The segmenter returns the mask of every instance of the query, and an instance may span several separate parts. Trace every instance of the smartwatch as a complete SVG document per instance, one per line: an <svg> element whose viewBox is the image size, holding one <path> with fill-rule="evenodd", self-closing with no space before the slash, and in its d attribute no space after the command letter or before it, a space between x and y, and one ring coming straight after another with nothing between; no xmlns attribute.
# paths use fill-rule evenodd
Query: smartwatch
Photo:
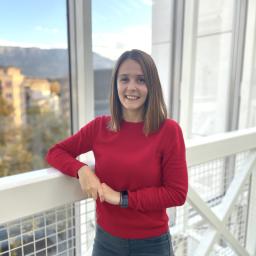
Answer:
<svg viewBox="0 0 256 256"><path fill-rule="evenodd" d="M123 208L128 208L128 191L122 191L120 197L120 207Z"/></svg>

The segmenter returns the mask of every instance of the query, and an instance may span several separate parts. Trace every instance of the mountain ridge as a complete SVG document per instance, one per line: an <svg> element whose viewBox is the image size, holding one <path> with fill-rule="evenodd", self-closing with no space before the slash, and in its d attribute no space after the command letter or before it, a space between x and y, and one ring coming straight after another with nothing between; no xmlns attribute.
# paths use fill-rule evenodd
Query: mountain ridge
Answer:
<svg viewBox="0 0 256 256"><path fill-rule="evenodd" d="M21 69L23 74L29 77L44 78L54 79L66 77L69 75L68 50L66 49L42 49L34 47L30 47L26 48L22 47L4 46L0 46L0 66L4 67L13 66ZM102 56L97 53L93 53L93 66L94 70L107 69L112 69L114 65L114 61Z"/></svg>

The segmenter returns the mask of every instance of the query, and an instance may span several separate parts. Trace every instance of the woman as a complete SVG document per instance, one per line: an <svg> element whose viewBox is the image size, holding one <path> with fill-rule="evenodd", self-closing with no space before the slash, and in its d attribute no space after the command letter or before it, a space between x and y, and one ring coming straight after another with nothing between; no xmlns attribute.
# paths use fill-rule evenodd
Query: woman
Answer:
<svg viewBox="0 0 256 256"><path fill-rule="evenodd" d="M53 146L49 151L46 158L49 164L68 175L78 177L82 190L90 197L96 200L96 217L97 225L92 256L151 256L165 256L173 255L166 208L183 205L187 196L188 183L184 141L181 129L175 121L167 118L166 108L163 98L161 86L157 70L153 60L148 54L139 50L131 50L123 53L118 59L113 73L110 103L111 115L98 117L83 127L76 134ZM95 172L85 164L75 159L78 155L92 150L95 157Z"/></svg>

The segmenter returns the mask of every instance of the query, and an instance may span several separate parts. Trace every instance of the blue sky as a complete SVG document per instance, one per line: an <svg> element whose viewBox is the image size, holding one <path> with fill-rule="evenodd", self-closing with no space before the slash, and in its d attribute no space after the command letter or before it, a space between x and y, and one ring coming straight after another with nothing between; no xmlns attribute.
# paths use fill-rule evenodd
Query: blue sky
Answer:
<svg viewBox="0 0 256 256"><path fill-rule="evenodd" d="M44 46L46 47L52 45L60 46L64 47L67 43L67 33L66 10L65 1L63 0L13 0L0 0L1 11L0 20L0 42L5 41L23 45L33 45Z"/></svg>
<svg viewBox="0 0 256 256"><path fill-rule="evenodd" d="M67 48L67 29L66 4L66 0L0 0L0 7L1 11L0 20L0 45L22 46L26 47L34 46L42 48ZM110 51L114 52L138 44L138 48L147 48L150 35L152 0L92 0L93 51L97 51L106 56Z"/></svg>
<svg viewBox="0 0 256 256"><path fill-rule="evenodd" d="M92 0L93 27L93 29L99 32L109 31L113 32L114 31L119 32L123 28L130 26L134 26L138 24L147 24L150 18L151 12L150 1L134 0Z"/></svg>

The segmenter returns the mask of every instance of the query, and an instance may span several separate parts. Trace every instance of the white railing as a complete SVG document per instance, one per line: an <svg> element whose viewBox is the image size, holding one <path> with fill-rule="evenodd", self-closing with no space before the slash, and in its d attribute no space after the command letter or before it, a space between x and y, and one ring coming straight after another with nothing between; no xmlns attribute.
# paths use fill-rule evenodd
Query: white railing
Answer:
<svg viewBox="0 0 256 256"><path fill-rule="evenodd" d="M256 230L255 226L256 222L255 214L256 206L256 158L253 150L256 150L256 128L249 129L227 133L189 141L186 141L187 151L187 160L189 168L210 162L220 158L224 159L235 155L241 152L248 152L246 160L241 166L239 171L235 172L219 203L214 206L210 206L201 196L200 192L196 188L198 184L191 177L187 202L187 206L183 207L182 212L182 229L177 228L178 225L174 226L172 230L174 239L183 231L183 237L190 236L197 241L197 245L193 254L189 254L188 249L186 254L176 252L177 255L223 255L221 254L212 254L220 250L217 242L220 238L224 239L230 249L234 253L224 255L256 255ZM68 177L53 169L42 170L6 177L0 179L0 224L11 222L21 218L85 199L85 197L81 192L79 184L77 179ZM249 201L246 223L246 244L243 246L227 227L229 218L236 201L243 193L243 189L245 185L249 186L248 203ZM212 228L207 229L203 236L199 235L190 228L192 222L197 223L200 221L209 224ZM197 216L193 217L189 217L189 207L197 211Z"/></svg>

